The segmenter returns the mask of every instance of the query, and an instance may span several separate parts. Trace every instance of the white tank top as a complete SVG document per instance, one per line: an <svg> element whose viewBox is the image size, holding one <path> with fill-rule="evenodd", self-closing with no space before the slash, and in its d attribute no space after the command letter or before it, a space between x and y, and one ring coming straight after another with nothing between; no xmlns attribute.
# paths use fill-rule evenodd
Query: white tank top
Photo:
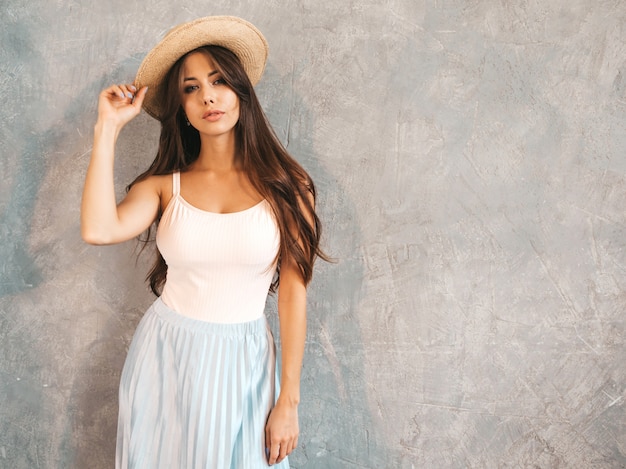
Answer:
<svg viewBox="0 0 626 469"><path fill-rule="evenodd" d="M262 316L270 284L276 271L275 259L280 243L279 231L269 203L264 200L247 210L223 214L205 211L193 206L180 196L180 173L173 173L173 196L163 213L157 229L156 243L168 266L167 277L161 297L165 304L182 315L206 321L221 323L237 323L255 320Z"/></svg>

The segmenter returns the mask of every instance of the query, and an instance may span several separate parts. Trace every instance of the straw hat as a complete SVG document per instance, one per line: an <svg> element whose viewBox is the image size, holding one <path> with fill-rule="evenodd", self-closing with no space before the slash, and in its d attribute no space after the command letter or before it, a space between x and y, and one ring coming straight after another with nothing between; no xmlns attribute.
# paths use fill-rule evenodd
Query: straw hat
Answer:
<svg viewBox="0 0 626 469"><path fill-rule="evenodd" d="M180 57L199 47L207 45L214 45L221 46L230 50L239 58L252 84L256 84L262 76L268 54L268 47L267 42L262 34L254 25L240 18L229 16L212 16L200 18L190 22L179 25L170 30L167 34L146 56L139 67L135 80L135 85L139 89L148 85L149 90L143 103L143 108L153 117L160 120L162 109L162 92L163 80L168 71Z"/></svg>

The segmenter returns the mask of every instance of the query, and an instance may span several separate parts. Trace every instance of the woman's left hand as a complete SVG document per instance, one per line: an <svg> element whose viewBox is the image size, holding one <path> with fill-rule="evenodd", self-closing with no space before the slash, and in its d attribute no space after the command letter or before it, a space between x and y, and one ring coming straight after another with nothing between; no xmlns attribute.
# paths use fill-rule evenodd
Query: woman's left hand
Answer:
<svg viewBox="0 0 626 469"><path fill-rule="evenodd" d="M265 435L266 453L268 457L268 463L271 465L279 463L297 447L299 431L298 414L297 405L284 404L279 399L271 412L268 419L265 430Z"/></svg>

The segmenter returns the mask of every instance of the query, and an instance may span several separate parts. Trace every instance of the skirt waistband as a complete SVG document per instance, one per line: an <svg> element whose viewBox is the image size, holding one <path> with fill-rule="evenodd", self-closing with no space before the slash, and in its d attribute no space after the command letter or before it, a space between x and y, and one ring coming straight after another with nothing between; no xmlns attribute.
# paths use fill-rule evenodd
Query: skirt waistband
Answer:
<svg viewBox="0 0 626 469"><path fill-rule="evenodd" d="M218 323L205 321L183 315L167 306L160 298L157 298L148 311L152 310L159 318L175 326L192 329L198 332L210 333L225 336L232 336L239 337L249 335L263 334L264 335L268 333L268 326L267 321L264 315L255 320L242 323Z"/></svg>

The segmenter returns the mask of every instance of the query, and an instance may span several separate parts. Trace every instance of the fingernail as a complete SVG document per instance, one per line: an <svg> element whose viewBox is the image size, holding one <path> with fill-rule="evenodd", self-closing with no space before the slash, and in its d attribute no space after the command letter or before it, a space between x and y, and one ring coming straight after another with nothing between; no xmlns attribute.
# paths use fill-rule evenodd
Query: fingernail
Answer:
<svg viewBox="0 0 626 469"><path fill-rule="evenodd" d="M132 93L128 92L127 95L128 98L130 99L134 98L133 97Z"/></svg>
<svg viewBox="0 0 626 469"><path fill-rule="evenodd" d="M134 91L136 91L136 87L134 85L130 85L130 88Z"/></svg>

